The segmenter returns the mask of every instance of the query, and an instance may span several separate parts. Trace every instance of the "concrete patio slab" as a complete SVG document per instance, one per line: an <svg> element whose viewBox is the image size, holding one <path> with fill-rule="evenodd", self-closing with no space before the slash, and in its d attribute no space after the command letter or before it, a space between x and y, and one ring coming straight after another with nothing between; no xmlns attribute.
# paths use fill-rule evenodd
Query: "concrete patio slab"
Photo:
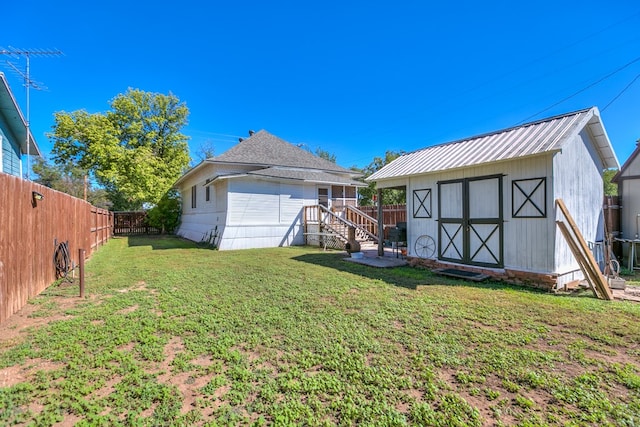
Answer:
<svg viewBox="0 0 640 427"><path fill-rule="evenodd" d="M378 248L377 244L369 243L363 243L361 247L362 257L359 258L351 257L342 258L346 261L381 268L391 268L408 265L408 263L401 255L389 247L384 247L384 256L378 256Z"/></svg>

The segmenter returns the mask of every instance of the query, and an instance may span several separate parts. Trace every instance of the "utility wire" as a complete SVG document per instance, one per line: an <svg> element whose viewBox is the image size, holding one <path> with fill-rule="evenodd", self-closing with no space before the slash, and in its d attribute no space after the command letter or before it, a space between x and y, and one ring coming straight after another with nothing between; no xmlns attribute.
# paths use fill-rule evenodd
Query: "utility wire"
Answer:
<svg viewBox="0 0 640 427"><path fill-rule="evenodd" d="M506 77L560 53L582 43L626 22L640 16L640 9L624 18L572 42L524 64L476 85L449 96L448 100L459 98L482 88L497 81L503 80ZM422 114L426 110L421 110L410 113L404 115L404 119L408 119L410 115ZM488 99L495 96L495 90L493 93L475 101L476 102ZM362 136L373 132L373 130L368 132L356 132L351 136ZM390 129L385 131L376 131L377 135L394 132ZM542 77L537 77L531 80L537 80ZM522 83L517 86L521 86L527 83ZM399 121L401 118L395 120Z"/></svg>
<svg viewBox="0 0 640 427"><path fill-rule="evenodd" d="M625 92L640 78L640 74L636 75L634 79L628 84L601 110L603 112L612 104Z"/></svg>
<svg viewBox="0 0 640 427"><path fill-rule="evenodd" d="M610 73L574 93L533 114L527 117L521 121L516 124L521 124L528 121L533 118L572 98L585 91L593 87L628 67L636 62L640 61L640 57L638 57L633 60L622 66Z"/></svg>

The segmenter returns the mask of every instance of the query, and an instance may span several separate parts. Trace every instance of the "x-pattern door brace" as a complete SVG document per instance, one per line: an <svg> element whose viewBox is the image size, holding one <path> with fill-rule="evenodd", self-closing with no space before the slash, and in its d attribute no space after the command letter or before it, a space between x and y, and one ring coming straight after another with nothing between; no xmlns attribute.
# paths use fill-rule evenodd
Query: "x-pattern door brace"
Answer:
<svg viewBox="0 0 640 427"><path fill-rule="evenodd" d="M545 181L545 180L541 178L536 186L529 192L528 192L519 185L517 181L513 181L513 184L520 192L525 198L517 210L513 213L513 217L517 217L521 210L529 203L539 212L541 217L545 217L546 213L538 206L532 198L536 192L541 186Z"/></svg>
<svg viewBox="0 0 640 427"><path fill-rule="evenodd" d="M453 236L447 231L446 227L442 227L442 229L446 235L448 240L447 244L441 254L445 254L451 246L455 250L458 255L458 258L462 259L464 257L463 256L460 251L456 246L454 242L454 240L458 234L462 229L462 224L460 224L457 228L453 234Z"/></svg>
<svg viewBox="0 0 640 427"><path fill-rule="evenodd" d="M471 229L477 237L481 243L481 244L475 252L469 259L474 260L475 258L482 249L485 248L493 258L497 264L500 262L499 259L489 247L487 244L491 238L495 233L495 232L499 230L499 226L495 224L495 226L489 235L484 240L479 234L474 226L471 226Z"/></svg>

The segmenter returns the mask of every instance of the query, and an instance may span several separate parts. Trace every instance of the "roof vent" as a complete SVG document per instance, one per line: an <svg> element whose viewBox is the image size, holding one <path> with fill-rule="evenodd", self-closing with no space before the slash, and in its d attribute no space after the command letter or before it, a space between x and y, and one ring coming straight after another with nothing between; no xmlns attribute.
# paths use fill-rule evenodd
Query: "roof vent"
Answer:
<svg viewBox="0 0 640 427"><path fill-rule="evenodd" d="M241 137L239 138L238 139L239 142L243 142L244 138Z"/></svg>
<svg viewBox="0 0 640 427"><path fill-rule="evenodd" d="M249 136L253 136L255 132L254 130L249 130L249 132L248 130Z"/></svg>

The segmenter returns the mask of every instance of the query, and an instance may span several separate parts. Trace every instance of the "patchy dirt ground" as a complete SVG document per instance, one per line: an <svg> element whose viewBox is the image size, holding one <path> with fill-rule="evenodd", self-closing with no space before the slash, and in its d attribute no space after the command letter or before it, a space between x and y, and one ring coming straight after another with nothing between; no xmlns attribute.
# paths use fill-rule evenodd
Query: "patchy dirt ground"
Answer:
<svg viewBox="0 0 640 427"><path fill-rule="evenodd" d="M203 357L193 360L192 364L206 369L184 372L172 373L172 363L180 353L184 352L184 343L180 337L172 337L164 347L164 359L150 367L149 373L157 374L159 382L175 386L182 396L182 407L180 413L185 414L197 408L205 419L215 411L224 400L224 396L229 390L229 386L220 387L209 397L213 404L200 408L199 401L202 397L202 390L212 378L206 370L213 360ZM30 330L44 326L52 322L72 317L65 313L88 300L70 296L48 294L47 301L47 308L38 303L30 303L6 321L0 324L0 350L13 346L21 342ZM441 386L448 390L454 391L477 409L488 426L494 421L495 402L487 399L484 395L477 393L478 387L464 386L457 377L459 370L443 367L434 370ZM49 371L57 369L62 365L50 361L35 359L31 359L19 366L13 366L0 370L0 387L7 387L27 381L37 370ZM548 394L535 391L519 391L518 393L505 391L503 382L495 375L488 375L481 389L501 390L500 399L512 407L518 395L530 400L543 412L556 403ZM622 366L628 363L636 364L638 359L624 352L608 354L597 353L587 349L584 354L590 358L602 360ZM579 376L585 368L579 362L568 360L561 366L564 374L571 377ZM104 397L112 393L121 378L113 377L99 389L93 392L93 396ZM564 329L562 325L549 325L550 335L558 342L563 342ZM145 282L138 282L130 289L124 289L119 292L144 291L154 294L155 290L146 288ZM505 425L517 424L517 418L507 412L500 415L500 422ZM58 426L71 426L81 420L68 413ZM545 351L551 350L549 340L536 342L530 349ZM416 400L422 399L423 390L412 390L407 393ZM140 308L135 304L121 310L122 314L133 312ZM258 356L247 353L247 350L237 349L246 355L248 360L255 360ZM35 414L43 409L34 403L28 408ZM623 396L628 395L628 390L620 388L616 395ZM156 407L146 409L142 416L150 416ZM408 402L396 408L402 412L407 410ZM404 327L399 321L393 325L400 331ZM133 344L127 344L122 349L133 350ZM87 297L100 304L95 294ZM491 325L483 325L486 330L493 330ZM255 395L248 398L255 399Z"/></svg>

